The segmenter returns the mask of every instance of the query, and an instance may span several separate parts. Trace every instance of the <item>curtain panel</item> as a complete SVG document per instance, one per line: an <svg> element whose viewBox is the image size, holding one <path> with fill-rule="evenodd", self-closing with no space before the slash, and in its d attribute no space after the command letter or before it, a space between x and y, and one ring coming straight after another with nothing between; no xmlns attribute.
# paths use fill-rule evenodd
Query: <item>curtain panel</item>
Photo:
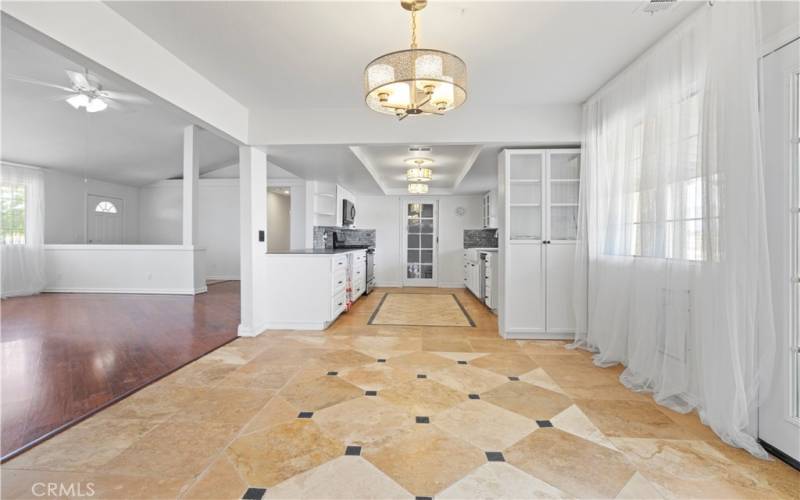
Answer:
<svg viewBox="0 0 800 500"><path fill-rule="evenodd" d="M757 442L755 420L760 380L768 380L775 349L758 350L759 336L774 344L759 122L757 105L758 15L756 2L722 2L702 7L584 104L584 166L581 182L578 251L576 257L576 304L589 304L586 320L579 318L574 346L596 350L595 363L601 366L622 363L627 367L619 379L632 390L652 392L656 401L682 413L697 409L702 420L726 442L764 458L766 454Z"/></svg>
<svg viewBox="0 0 800 500"><path fill-rule="evenodd" d="M38 169L0 164L0 201L2 205L0 216L0 232L2 236L0 243L0 296L3 298L22 295L31 295L41 292L45 286L44 228L44 184L42 172Z"/></svg>

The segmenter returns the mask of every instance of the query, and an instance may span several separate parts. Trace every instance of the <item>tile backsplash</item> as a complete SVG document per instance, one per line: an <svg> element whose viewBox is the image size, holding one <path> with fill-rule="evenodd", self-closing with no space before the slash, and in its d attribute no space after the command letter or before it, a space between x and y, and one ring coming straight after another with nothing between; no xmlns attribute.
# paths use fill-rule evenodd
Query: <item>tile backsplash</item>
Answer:
<svg viewBox="0 0 800 500"><path fill-rule="evenodd" d="M484 229L468 229L464 230L463 244L463 248L498 248L497 232L497 228L486 228Z"/></svg>
<svg viewBox="0 0 800 500"><path fill-rule="evenodd" d="M362 245L375 247L376 237L376 231L373 229L356 229L331 226L314 226L313 233L313 244L314 248L333 248L334 234L335 233L338 241L343 244L349 246Z"/></svg>

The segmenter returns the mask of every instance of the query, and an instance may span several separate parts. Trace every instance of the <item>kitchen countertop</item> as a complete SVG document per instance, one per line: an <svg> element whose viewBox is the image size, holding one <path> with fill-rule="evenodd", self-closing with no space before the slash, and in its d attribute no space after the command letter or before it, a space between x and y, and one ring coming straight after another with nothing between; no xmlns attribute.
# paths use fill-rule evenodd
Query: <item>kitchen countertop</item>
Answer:
<svg viewBox="0 0 800 500"><path fill-rule="evenodd" d="M312 248L310 249L302 249L278 251L267 251L267 255L332 255L365 250L367 249L340 248L338 249L316 248Z"/></svg>

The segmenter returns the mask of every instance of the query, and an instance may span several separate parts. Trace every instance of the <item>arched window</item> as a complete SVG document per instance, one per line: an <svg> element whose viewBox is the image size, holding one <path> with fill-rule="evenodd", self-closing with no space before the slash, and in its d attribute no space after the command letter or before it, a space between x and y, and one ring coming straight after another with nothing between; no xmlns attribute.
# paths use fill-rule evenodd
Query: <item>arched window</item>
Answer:
<svg viewBox="0 0 800 500"><path fill-rule="evenodd" d="M110 201L102 201L97 204L95 208L95 212L108 213L116 214L117 210L116 206Z"/></svg>

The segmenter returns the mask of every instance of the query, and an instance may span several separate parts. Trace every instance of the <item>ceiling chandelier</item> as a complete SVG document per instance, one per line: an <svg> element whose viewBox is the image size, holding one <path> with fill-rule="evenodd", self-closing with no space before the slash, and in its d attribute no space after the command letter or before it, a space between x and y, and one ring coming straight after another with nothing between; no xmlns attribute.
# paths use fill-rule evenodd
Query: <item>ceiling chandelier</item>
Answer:
<svg viewBox="0 0 800 500"><path fill-rule="evenodd" d="M432 179L432 170L428 168L422 167L416 167L407 170L406 175L408 182L430 182Z"/></svg>
<svg viewBox="0 0 800 500"><path fill-rule="evenodd" d="M401 0L401 6L411 12L411 48L382 55L368 64L365 70L364 79L367 105L375 111L396 116L401 120L410 115L441 115L460 106L466 99L466 66L463 60L452 54L439 50L418 48L416 14L427 6L427 0Z"/></svg>
<svg viewBox="0 0 800 500"><path fill-rule="evenodd" d="M408 185L408 192L412 194L426 194L428 191L428 185L421 183L412 183Z"/></svg>

